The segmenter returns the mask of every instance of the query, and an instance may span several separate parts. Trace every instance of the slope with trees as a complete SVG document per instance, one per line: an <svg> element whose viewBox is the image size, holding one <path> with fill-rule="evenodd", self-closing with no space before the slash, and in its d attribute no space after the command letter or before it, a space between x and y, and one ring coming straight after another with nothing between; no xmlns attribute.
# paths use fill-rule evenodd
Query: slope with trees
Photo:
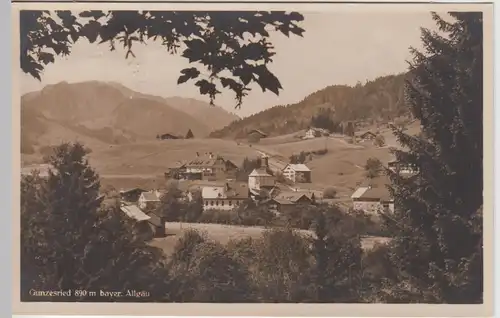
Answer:
<svg viewBox="0 0 500 318"><path fill-rule="evenodd" d="M318 122L317 116L325 113L329 115L332 123L328 123L325 119L319 121L327 124L325 128L338 128L333 130L341 131L338 127L341 123L344 126L353 121L376 122L387 122L397 117L410 115L404 103L404 81L407 74L400 74L381 77L356 86L336 85L330 86L311 94L298 103L287 105L276 106L234 122L220 130L212 132L211 136L217 138L241 138L253 129L259 129L268 133L273 136L291 133L304 129Z"/></svg>

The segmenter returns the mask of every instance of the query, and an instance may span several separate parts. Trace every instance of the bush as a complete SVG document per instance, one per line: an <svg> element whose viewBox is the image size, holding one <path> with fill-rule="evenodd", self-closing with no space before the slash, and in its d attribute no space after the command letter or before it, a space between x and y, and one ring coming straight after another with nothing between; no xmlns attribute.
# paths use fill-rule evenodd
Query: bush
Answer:
<svg viewBox="0 0 500 318"><path fill-rule="evenodd" d="M330 188L326 188L323 192L323 198L328 199L334 199L336 197L337 193L336 189L332 187L328 187Z"/></svg>

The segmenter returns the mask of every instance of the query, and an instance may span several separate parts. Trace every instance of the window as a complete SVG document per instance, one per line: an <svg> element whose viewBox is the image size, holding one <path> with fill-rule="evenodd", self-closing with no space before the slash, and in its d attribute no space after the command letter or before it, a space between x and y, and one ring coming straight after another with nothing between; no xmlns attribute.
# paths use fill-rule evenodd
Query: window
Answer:
<svg viewBox="0 0 500 318"><path fill-rule="evenodd" d="M214 205L214 201L211 201L210 204L212 207Z"/></svg>
<svg viewBox="0 0 500 318"><path fill-rule="evenodd" d="M205 206L208 206L209 202L207 201L205 201Z"/></svg>
<svg viewBox="0 0 500 318"><path fill-rule="evenodd" d="M216 206L219 206L219 201L217 199L216 204Z"/></svg>
<svg viewBox="0 0 500 318"><path fill-rule="evenodd" d="M224 200L223 202L222 200L221 205L224 206L225 204Z"/></svg>
<svg viewBox="0 0 500 318"><path fill-rule="evenodd" d="M232 206L232 201L229 201L229 206Z"/></svg>

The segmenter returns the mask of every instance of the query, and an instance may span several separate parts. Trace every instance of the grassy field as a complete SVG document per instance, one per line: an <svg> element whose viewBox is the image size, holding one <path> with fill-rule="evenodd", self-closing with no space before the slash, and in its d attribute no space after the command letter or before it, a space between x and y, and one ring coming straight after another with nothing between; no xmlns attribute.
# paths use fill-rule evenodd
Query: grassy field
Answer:
<svg viewBox="0 0 500 318"><path fill-rule="evenodd" d="M206 233L210 239L220 242L222 244L226 244L231 240L242 239L247 237L258 238L267 229L263 227L248 227L227 225L211 224L187 223L170 222L166 224L167 237L154 239L150 245L160 248L164 251L166 255L170 255L173 251L176 243L186 230L193 229ZM377 243L383 243L388 241L388 238L378 237L364 237L362 240L362 246L365 250L373 247ZM313 235L310 231L301 230L299 231L305 235Z"/></svg>

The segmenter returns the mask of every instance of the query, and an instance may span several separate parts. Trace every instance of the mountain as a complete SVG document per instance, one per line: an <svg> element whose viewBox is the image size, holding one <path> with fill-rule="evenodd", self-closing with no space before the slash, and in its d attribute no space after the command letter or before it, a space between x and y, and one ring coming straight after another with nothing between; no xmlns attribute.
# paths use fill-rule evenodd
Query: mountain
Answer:
<svg viewBox="0 0 500 318"><path fill-rule="evenodd" d="M311 118L324 110L331 110L333 120L344 123L348 121L370 123L392 122L395 118L408 116L409 112L404 103L404 85L407 74L401 74L381 77L363 84L359 83L355 86L339 85L329 86L311 94L298 103L287 105L276 106L234 122L219 130L212 132L210 136L216 138L245 138L246 133L257 128L271 136L281 135L295 132L309 127L311 123Z"/></svg>
<svg viewBox="0 0 500 318"><path fill-rule="evenodd" d="M94 81L69 84L65 82L46 86L40 91L27 93L21 97L21 135L23 152L33 152L35 148L56 144L65 141L79 140L87 144L96 146L154 139L159 134L167 133L184 136L190 128L196 138L206 137L212 130L221 128L239 118L219 107L213 107L206 103L199 101L177 97L167 99L134 91L120 84Z"/></svg>

